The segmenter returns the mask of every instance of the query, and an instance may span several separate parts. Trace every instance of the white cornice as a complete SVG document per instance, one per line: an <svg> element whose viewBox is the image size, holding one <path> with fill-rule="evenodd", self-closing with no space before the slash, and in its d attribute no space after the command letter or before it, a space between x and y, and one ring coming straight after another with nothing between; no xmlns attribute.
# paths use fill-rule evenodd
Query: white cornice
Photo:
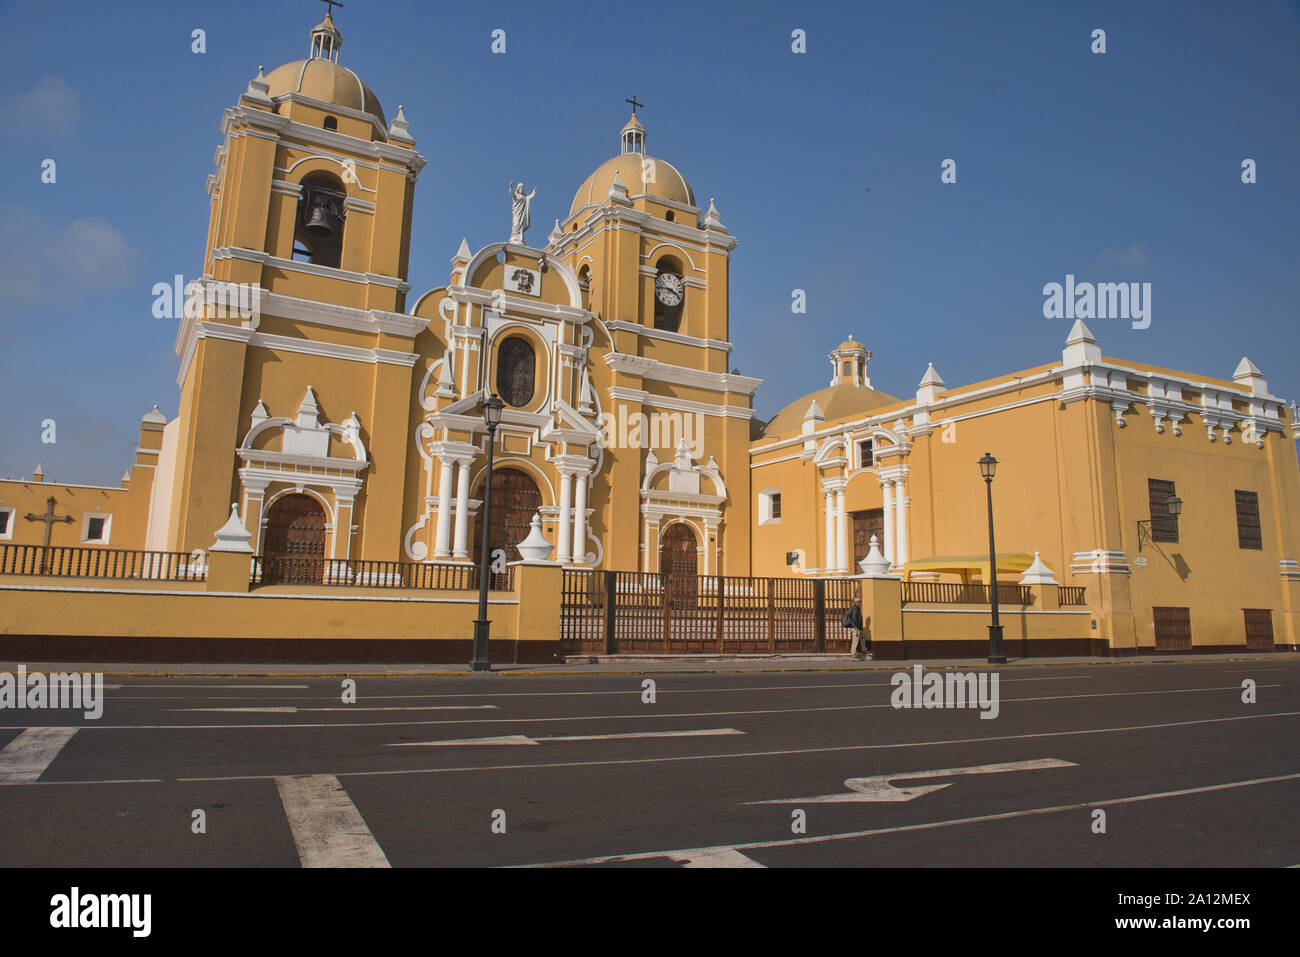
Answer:
<svg viewBox="0 0 1300 957"><path fill-rule="evenodd" d="M633 375L646 379L684 385L721 392L733 392L750 396L762 385L763 379L726 373L714 373L666 363L650 358L611 352L604 355L607 366L614 372Z"/></svg>
<svg viewBox="0 0 1300 957"><path fill-rule="evenodd" d="M270 266L284 271L335 279L366 285L372 284L392 288L404 293L411 288L408 283L398 278L372 273L363 273L281 258L262 251L239 247L215 247L209 257L209 273L214 262L227 259L236 259Z"/></svg>
<svg viewBox="0 0 1300 957"><path fill-rule="evenodd" d="M724 341L695 337L683 334L650 328L636 323L623 320L610 320L604 324L610 331L624 331L633 332L644 337L704 348L717 349L729 353L735 348L732 344Z"/></svg>
<svg viewBox="0 0 1300 957"><path fill-rule="evenodd" d="M512 296L501 290L489 290L474 286L452 285L447 287L447 295L456 302L475 304L492 311L501 310L508 314L530 315L552 320L560 320L577 325L584 325L594 318L589 311L576 307L550 303L528 297Z"/></svg>
<svg viewBox="0 0 1300 957"><path fill-rule="evenodd" d="M283 318L325 326L375 334L384 333L412 339L428 326L426 319L380 310L368 310L263 291L260 299L262 315Z"/></svg>
<svg viewBox="0 0 1300 957"><path fill-rule="evenodd" d="M257 130L268 130L276 134L275 138L288 137L326 149L339 150L346 154L364 155L393 162L414 179L428 162L415 150L391 145L381 141L368 141L293 121L286 116L238 104L223 113L222 135L236 135L232 131L235 125L257 128L241 131L258 136ZM324 104L320 107L331 112L348 110L333 104ZM298 94L291 94L302 102L317 105L323 101L313 101ZM363 118L370 119L369 114L356 114Z"/></svg>
<svg viewBox="0 0 1300 957"><path fill-rule="evenodd" d="M389 364L411 368L419 357L414 353L379 348L369 349L264 333L253 332L248 340L249 346L371 364Z"/></svg>
<svg viewBox="0 0 1300 957"><path fill-rule="evenodd" d="M643 390L615 386L608 389L608 394L614 399L637 403L645 406L694 413L714 417L737 418L748 420L754 416L753 410L745 406L721 405L663 396Z"/></svg>
<svg viewBox="0 0 1300 957"><path fill-rule="evenodd" d="M688 243L699 252L717 252L726 257L740 243L732 236L686 224L666 221L645 211L622 206L602 204L585 206L569 216L562 222L562 227L569 227L575 218L580 218L587 210L591 212L577 230L566 231L563 238L551 250L561 256L603 228L622 228L621 223L627 223L643 234L660 235ZM647 198L655 202L664 202L663 198L639 196L632 199ZM684 207L698 216L699 210L694 207ZM676 206L669 202L664 205Z"/></svg>

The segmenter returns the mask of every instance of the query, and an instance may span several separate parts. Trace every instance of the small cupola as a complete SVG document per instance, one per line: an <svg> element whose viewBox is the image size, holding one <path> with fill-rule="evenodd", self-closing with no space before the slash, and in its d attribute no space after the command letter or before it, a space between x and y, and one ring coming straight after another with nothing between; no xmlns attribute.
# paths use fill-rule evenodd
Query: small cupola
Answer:
<svg viewBox="0 0 1300 957"><path fill-rule="evenodd" d="M867 374L867 365L873 354L851 336L829 355L832 367L832 377L829 385L849 384L870 389L871 384Z"/></svg>
<svg viewBox="0 0 1300 957"><path fill-rule="evenodd" d="M634 111L621 133L623 154L634 153L645 154L645 129L638 119Z"/></svg>
<svg viewBox="0 0 1300 957"><path fill-rule="evenodd" d="M342 40L341 34L334 25L331 11L327 13L326 18L311 31L310 59L323 59L337 63Z"/></svg>

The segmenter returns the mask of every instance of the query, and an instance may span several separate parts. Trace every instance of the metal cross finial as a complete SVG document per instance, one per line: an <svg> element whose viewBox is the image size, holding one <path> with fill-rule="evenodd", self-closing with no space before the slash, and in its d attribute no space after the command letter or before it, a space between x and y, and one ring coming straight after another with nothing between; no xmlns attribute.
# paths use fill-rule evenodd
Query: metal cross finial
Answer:
<svg viewBox="0 0 1300 957"><path fill-rule="evenodd" d="M320 0L328 5L327 10L327 17L332 17L332 10L333 6L338 6L342 8L344 4L335 0Z"/></svg>
<svg viewBox="0 0 1300 957"><path fill-rule="evenodd" d="M643 107L646 105L638 102L635 93L632 98L624 100L633 106L633 115L635 116L638 107Z"/></svg>
<svg viewBox="0 0 1300 957"><path fill-rule="evenodd" d="M47 500L47 511L43 514L27 513L24 518L29 521L39 521L45 523L43 547L48 548L50 544L52 525L56 523L68 523L74 521L70 515L56 517L54 513L55 498L51 495Z"/></svg>

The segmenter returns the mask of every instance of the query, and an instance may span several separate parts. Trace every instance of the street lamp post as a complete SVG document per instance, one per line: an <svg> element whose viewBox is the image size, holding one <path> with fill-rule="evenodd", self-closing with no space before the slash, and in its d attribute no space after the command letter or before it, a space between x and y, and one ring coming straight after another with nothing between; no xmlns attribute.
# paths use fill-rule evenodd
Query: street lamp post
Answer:
<svg viewBox="0 0 1300 957"><path fill-rule="evenodd" d="M490 561L488 536L491 510L491 487L495 433L501 418L503 402L496 394L484 401L484 420L488 435L488 454L481 519L482 523L479 576L478 614L474 622L473 657L470 667L473 672L491 672L489 653L490 621L486 618L489 566Z"/></svg>
<svg viewBox="0 0 1300 957"><path fill-rule="evenodd" d="M997 571L991 486L998 461L988 451L979 461L981 473L986 483L988 510L990 569L988 577L988 584L991 608L991 623L989 627L989 645L988 664L1005 664L1007 660L1003 647L1003 629L999 622L999 614L997 588Z"/></svg>

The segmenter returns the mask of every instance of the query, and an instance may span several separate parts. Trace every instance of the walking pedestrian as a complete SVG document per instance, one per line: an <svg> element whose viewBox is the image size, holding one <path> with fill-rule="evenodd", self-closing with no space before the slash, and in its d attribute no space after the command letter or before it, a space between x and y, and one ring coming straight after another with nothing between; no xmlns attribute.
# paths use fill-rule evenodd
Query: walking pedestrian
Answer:
<svg viewBox="0 0 1300 957"><path fill-rule="evenodd" d="M872 658L870 646L864 634L864 623L861 612L861 597L854 597L853 603L843 617L842 625L852 633L850 657L856 660L866 660ZM863 653L858 652L860 647Z"/></svg>

